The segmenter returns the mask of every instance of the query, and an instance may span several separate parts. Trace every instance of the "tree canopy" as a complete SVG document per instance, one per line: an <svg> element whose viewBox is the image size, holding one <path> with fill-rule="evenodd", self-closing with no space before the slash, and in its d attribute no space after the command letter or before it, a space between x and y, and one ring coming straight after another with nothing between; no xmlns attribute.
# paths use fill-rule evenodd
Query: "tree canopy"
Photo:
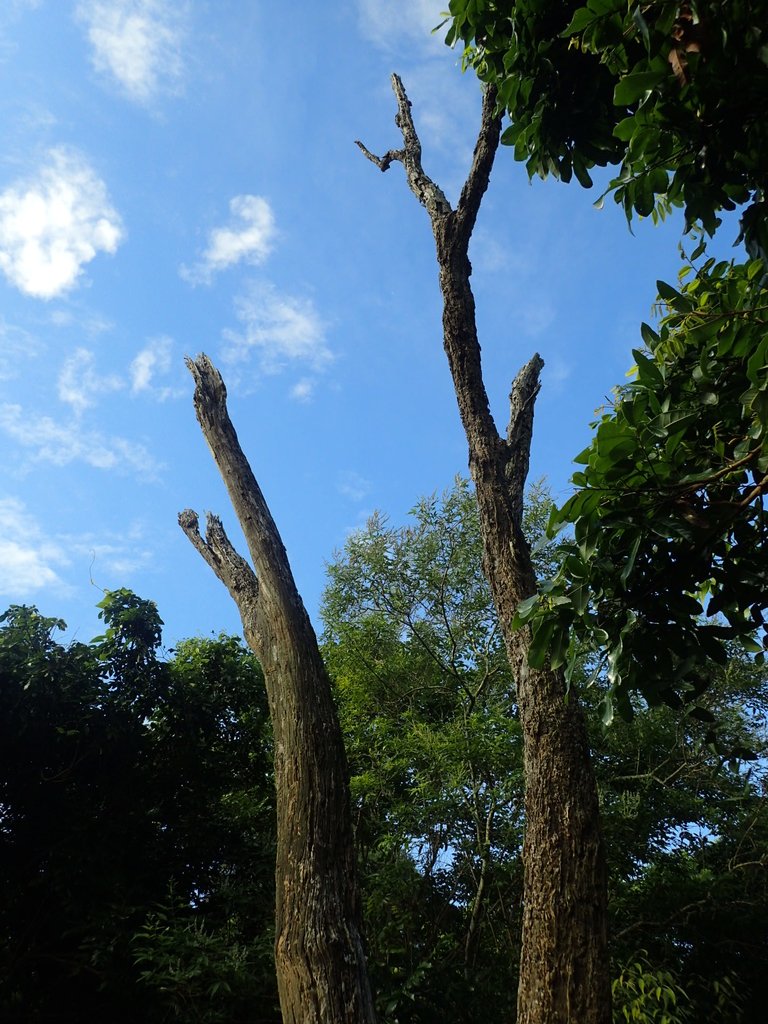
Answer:
<svg viewBox="0 0 768 1024"><path fill-rule="evenodd" d="M370 962L383 1020L429 1021L450 1010L456 1020L508 1020L518 958L524 815L521 735L514 689L500 646L497 616L482 572L478 512L471 489L461 479L447 493L419 500L405 526L393 526L379 513L351 537L330 566L324 609L326 628L324 653L335 681L350 761L358 847L362 868ZM708 723L661 706L606 728L592 715L591 734L610 871L611 948L617 1021L626 1005L654 1020L652 1001L640 999L639 980L677 998L680 1021L723 1019L760 1021L764 994L760 966L766 947L764 768L725 761L707 741ZM708 713L721 721L726 743L766 753L767 676L741 648L730 646L727 664L711 666L712 684L701 700ZM526 521L530 541L541 541L539 569L545 571L557 552L543 534L550 497L540 485L529 493ZM604 698L610 683L602 670L584 694L592 709ZM575 672L582 684L594 659L585 651Z"/></svg>
<svg viewBox="0 0 768 1024"><path fill-rule="evenodd" d="M515 157L526 162L529 173L592 185L591 167L620 166L608 187L629 218L683 205L688 227L699 221L710 235L717 229L719 212L743 207L742 231L752 257L768 254L765 190L768 180L768 112L763 101L768 90L768 50L765 37L766 5L745 0L627 2L623 0L500 0L451 0L448 41L466 44L465 60L483 80L498 87L498 104L512 119L501 140L514 149Z"/></svg>
<svg viewBox="0 0 768 1024"><path fill-rule="evenodd" d="M613 401L594 424L593 443L576 457L575 493L550 520L550 537L564 527L560 568L538 595L521 604L516 621L533 625L532 664L577 665L581 643L602 651L611 686L602 711L608 721L617 705L624 715L632 712L631 691L640 691L649 702L678 706L696 699L711 682L711 663L727 659L727 642L737 638L761 660L765 641L766 579L763 496L768 485L766 303L766 204L768 117L760 99L768 85L768 63L761 4L591 0L585 5L534 0L500 3L453 0L448 41L465 43L465 62L497 90L498 105L512 120L502 137L532 173L591 184L590 167L620 165L608 187L629 217L665 214L671 207L684 206L686 231L694 233L678 287L659 280L656 325L643 324L631 383L616 388ZM716 232L722 212L741 208L742 237L753 259L741 264L707 258L704 236Z"/></svg>
<svg viewBox="0 0 768 1024"><path fill-rule="evenodd" d="M254 914L254 906L269 907L272 901L274 844L271 747L260 668L235 638L184 640L168 661L160 656L161 621L155 606L124 590L109 592L100 606L106 633L90 643L60 644L53 636L65 624L27 607L11 607L0 620L0 880L5 894L0 912L0 1015L4 1021L167 1020L171 1014L197 1022L245 1019L255 1000L265 1021L276 1021L271 913Z"/></svg>
<svg viewBox="0 0 768 1024"><path fill-rule="evenodd" d="M593 441L574 461L581 467L573 476L576 492L550 519L550 536L566 525L574 528L560 546L561 561L556 574L519 610L520 621L536 621L532 658L576 665L581 643L603 651L611 686L625 712L630 712L629 691L638 689L652 705L662 701L675 706L695 698L709 685L712 664L727 661L729 640L738 639L762 664L768 584L768 553L765 549L764 493L768 487L768 294L761 260L735 265L708 259L701 267L687 266L679 291L659 281L664 311L657 331L644 323L642 333L648 348L636 350L634 378L616 391L613 403L595 424ZM603 713L609 720L613 706L608 700Z"/></svg>
<svg viewBox="0 0 768 1024"><path fill-rule="evenodd" d="M0 625L0 769L2 914L0 1010L8 1022L107 1020L277 1021L273 949L274 812L270 739L261 674L253 658L234 637L186 640L162 658L158 609L126 591L116 591L104 600L105 634L89 644L62 645L53 638L63 624L28 608L9 608ZM409 524L394 527L380 514L351 538L329 568L324 654L334 681L350 764L356 841L361 868L370 967L382 1022L433 1022L438 1014L464 1021L507 1021L514 1012L521 900L524 794L519 714L487 582L483 579L477 505L467 483L459 480L448 493L418 501ZM764 766L768 704L765 669L733 644L726 665L712 667L713 683L700 701L719 720L729 747L749 747L761 755L752 768L724 760L707 741L707 723L662 706L605 729L593 715L591 732L611 876L612 957L617 1021L626 1007L642 1021L673 1008L681 1022L730 1020L743 1024L762 1021L768 912L765 870L768 854ZM543 539L550 496L539 486L530 493L525 520L530 540ZM584 694L596 706L609 686L603 671ZM539 551L539 572L549 572L556 548L545 540ZM581 682L592 659L587 651L576 671Z"/></svg>

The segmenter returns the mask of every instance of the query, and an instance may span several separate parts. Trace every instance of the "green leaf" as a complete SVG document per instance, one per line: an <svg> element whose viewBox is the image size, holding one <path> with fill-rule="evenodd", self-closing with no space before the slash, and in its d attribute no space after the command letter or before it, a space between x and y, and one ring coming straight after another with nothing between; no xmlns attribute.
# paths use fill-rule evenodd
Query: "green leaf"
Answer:
<svg viewBox="0 0 768 1024"><path fill-rule="evenodd" d="M580 33L596 20L596 14L591 10L586 7L581 7L576 10L569 25L560 34L561 38L567 38Z"/></svg>
<svg viewBox="0 0 768 1024"><path fill-rule="evenodd" d="M620 575L621 585L626 586L627 580L633 569L638 551L642 541L642 534L638 533L633 543L624 566Z"/></svg>
<svg viewBox="0 0 768 1024"><path fill-rule="evenodd" d="M651 350L659 343L659 335L646 323L642 321L640 328L641 335L644 342Z"/></svg>
<svg viewBox="0 0 768 1024"><path fill-rule="evenodd" d="M640 6L635 6L632 12L632 19L641 34L646 51L650 57L651 52L650 37L649 27L643 15Z"/></svg>
<svg viewBox="0 0 768 1024"><path fill-rule="evenodd" d="M615 106L630 106L667 78L667 73L662 71L649 71L630 74L619 80L615 88L613 101Z"/></svg>
<svg viewBox="0 0 768 1024"><path fill-rule="evenodd" d="M558 624L554 617L550 616L542 621L537 622L534 626L532 641L528 653L528 662L530 666L536 669L544 668L552 639Z"/></svg>
<svg viewBox="0 0 768 1024"><path fill-rule="evenodd" d="M614 717L614 708L612 698L610 694L607 694L603 699L598 706L598 712L602 722L605 727L609 727L613 723Z"/></svg>

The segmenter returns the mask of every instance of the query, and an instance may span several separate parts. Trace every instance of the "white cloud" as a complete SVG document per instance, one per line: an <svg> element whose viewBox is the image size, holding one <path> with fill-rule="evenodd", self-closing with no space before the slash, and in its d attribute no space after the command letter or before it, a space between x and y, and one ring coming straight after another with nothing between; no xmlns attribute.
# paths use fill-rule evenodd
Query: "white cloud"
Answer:
<svg viewBox="0 0 768 1024"><path fill-rule="evenodd" d="M325 340L325 325L310 300L280 294L272 284L254 284L249 293L237 302L237 314L243 325L243 332L224 331L225 343L224 358L230 362L246 361L253 353L258 354L262 371L269 373L277 372L290 362L305 363L317 370L324 368L334 357Z"/></svg>
<svg viewBox="0 0 768 1024"><path fill-rule="evenodd" d="M433 34L432 30L445 19L446 0L358 0L360 30L363 35L377 45L388 50L399 50L404 43L416 42L432 49L443 44L446 29Z"/></svg>
<svg viewBox="0 0 768 1024"><path fill-rule="evenodd" d="M162 92L178 93L183 73L182 54L184 3L179 0L81 0L77 8L78 17L85 23L93 50L92 61L97 71L113 76L130 99L146 105Z"/></svg>
<svg viewBox="0 0 768 1024"><path fill-rule="evenodd" d="M100 586L112 586L111 579L119 585L124 585L126 576L138 570L151 566L155 560L154 554L147 544L144 528L138 523L133 523L127 530L123 530L118 534L108 531L97 534L89 533L77 535L65 534L59 539L73 555L80 556L84 563L86 559L92 576ZM110 574L110 580L103 580L104 572Z"/></svg>
<svg viewBox="0 0 768 1024"><path fill-rule="evenodd" d="M193 283L210 281L212 274L243 261L252 265L262 264L271 252L276 234L274 215L267 200L259 196L246 194L234 197L229 204L230 211L238 223L233 226L216 228L211 232L208 245L199 263L191 268L181 267L181 275Z"/></svg>
<svg viewBox="0 0 768 1024"><path fill-rule="evenodd" d="M97 313L81 312L76 313L69 309L60 309L52 310L50 317L50 323L60 329L76 328L79 333L85 332L89 337L94 337L114 329L114 324Z"/></svg>
<svg viewBox="0 0 768 1024"><path fill-rule="evenodd" d="M76 413L81 413L87 408L94 405L96 396L120 390L125 386L121 378L114 374L100 375L95 370L93 353L83 348L78 348L64 363L58 379L58 393L61 400L71 405Z"/></svg>
<svg viewBox="0 0 768 1024"><path fill-rule="evenodd" d="M19 447L30 450L30 460L63 466L79 461L98 469L113 470L129 470L146 478L155 478L161 466L142 444L118 437L112 437L84 429L79 422L58 423L48 416L34 417L23 410L21 406L11 403L0 406L0 427Z"/></svg>
<svg viewBox="0 0 768 1024"><path fill-rule="evenodd" d="M290 397L297 401L305 403L310 401L315 389L316 382L309 378L303 378L294 384L290 391Z"/></svg>
<svg viewBox="0 0 768 1024"><path fill-rule="evenodd" d="M55 567L68 564L69 560L64 545L45 537L33 517L29 515L22 502L13 498L1 498L0 503L0 581L0 595L18 600L27 598L36 591L46 588L64 589L64 584Z"/></svg>
<svg viewBox="0 0 768 1024"><path fill-rule="evenodd" d="M40 351L40 345L37 339L28 332L22 328L9 324L0 317L0 381L16 378L19 374L23 360L36 357Z"/></svg>
<svg viewBox="0 0 768 1024"><path fill-rule="evenodd" d="M77 564L79 578L84 582L89 571L98 578L101 585L124 585L126 576L153 563L153 553L147 545L144 529L137 522L119 533L108 532L75 534L65 533L47 535L22 501L12 497L0 498L0 596L16 601L28 599L41 590L67 591L71 589L62 578L62 569ZM104 573L110 574L108 581L103 580Z"/></svg>
<svg viewBox="0 0 768 1024"><path fill-rule="evenodd" d="M10 282L25 294L47 300L62 294L74 286L85 264L93 260L98 252L115 253L123 233L119 216L110 203L106 187L82 155L73 150L58 148L49 152L47 161L30 180L15 182L0 194L0 268Z"/></svg>
<svg viewBox="0 0 768 1024"><path fill-rule="evenodd" d="M339 476L337 486L339 493L344 496L355 502L360 502L370 493L371 485L370 481L354 471L344 471Z"/></svg>
<svg viewBox="0 0 768 1024"><path fill-rule="evenodd" d="M173 343L169 337L161 336L150 340L146 346L138 354L131 363L130 367L131 387L132 394L146 393L162 400L175 396L181 392L168 387L158 387L154 382L157 375L165 374L171 369L171 354Z"/></svg>

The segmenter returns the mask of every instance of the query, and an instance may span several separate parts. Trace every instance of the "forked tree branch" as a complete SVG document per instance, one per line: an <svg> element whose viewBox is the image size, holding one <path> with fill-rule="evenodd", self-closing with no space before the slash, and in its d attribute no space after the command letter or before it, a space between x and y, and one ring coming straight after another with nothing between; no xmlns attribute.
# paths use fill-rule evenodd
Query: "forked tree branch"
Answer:
<svg viewBox="0 0 768 1024"><path fill-rule="evenodd" d="M403 164L410 189L428 212L435 230L439 222L451 216L454 228L468 241L476 219L482 197L487 188L501 129L501 118L496 112L496 89L488 86L484 91L480 130L475 148L472 166L461 193L455 212L441 188L426 174L421 163L422 147L412 116L411 104L401 79L397 74L392 74L391 80L397 103L396 124L401 132L404 145L403 149L391 149L381 157L376 156L358 139L356 143L366 157L383 171L387 171L394 161Z"/></svg>
<svg viewBox="0 0 768 1024"><path fill-rule="evenodd" d="M295 585L283 543L227 412L225 383L207 356L186 360L195 381L194 403L198 421L225 483L249 548L253 567L233 548L218 517L208 514L205 537L201 536L197 514L188 508L179 515L179 525L197 551L229 591L241 615L245 637L263 667L273 729L277 802L276 906L275 961L284 1024L374 1024L375 1016L361 939L346 761L329 679L318 648L316 637Z"/></svg>
<svg viewBox="0 0 768 1024"><path fill-rule="evenodd" d="M411 105L401 79L396 73L390 77L397 102L397 110L395 121L403 137L404 149L390 150L381 158L377 157L358 139L356 143L363 153L383 171L387 171L393 162L400 162L405 170L409 186L419 201L427 210L434 224L435 218L445 217L453 212L449 203L443 192L424 171L421 162L421 145L414 123L411 111Z"/></svg>
<svg viewBox="0 0 768 1024"><path fill-rule="evenodd" d="M236 550L227 536L219 517L211 513L207 513L205 538L200 534L198 514L189 508L179 514L178 521L181 528L194 547L226 588L239 608L245 596L251 600L257 600L259 586L257 577L250 565Z"/></svg>
<svg viewBox="0 0 768 1024"><path fill-rule="evenodd" d="M474 303L469 283L471 267L467 258L467 250L483 196L487 189L496 152L500 141L501 117L497 112L497 94L494 86L484 89L480 126L471 166L454 211L442 190L425 172L422 165L422 147L413 119L411 104L399 75L393 74L391 80L397 103L396 123L402 135L403 149L390 149L382 158L370 152L361 141L356 143L367 158L385 172L394 161L403 164L410 189L429 214L435 240L445 303L444 328L445 345L468 438L483 438L486 451L505 451L506 474L517 525L521 523L524 487L528 469L534 405L543 361L537 353L521 370L513 383L510 399L510 419L506 441L500 437L491 417L481 369L480 348L475 326ZM470 450L479 450L470 440Z"/></svg>
<svg viewBox="0 0 768 1024"><path fill-rule="evenodd" d="M542 360L537 354L518 373L510 394L510 422L504 438L494 423L482 374L468 247L500 139L501 123L492 89L484 93L481 125L471 167L455 210L421 166L421 148L408 99L399 77L391 77L398 108L396 120L404 146L378 159L359 143L365 155L385 171L395 160L403 164L411 191L428 212L435 240L443 303L443 339L468 444L470 469L475 486L483 541L483 565L491 587L517 688L519 714L523 734L526 790L525 890L518 1009L518 1024L571 1024L610 1024L610 994L606 950L606 889L596 787L589 760L586 732L578 700L567 701L563 672L529 666L530 630L512 628L519 603L536 591L535 571L521 525L524 489Z"/></svg>

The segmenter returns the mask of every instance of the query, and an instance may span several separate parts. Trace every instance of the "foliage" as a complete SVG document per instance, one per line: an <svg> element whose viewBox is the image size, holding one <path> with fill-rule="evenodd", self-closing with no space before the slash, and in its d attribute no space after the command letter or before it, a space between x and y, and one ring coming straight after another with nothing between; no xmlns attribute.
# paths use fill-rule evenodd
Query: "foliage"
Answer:
<svg viewBox="0 0 768 1024"><path fill-rule="evenodd" d="M512 1013L520 886L521 807L522 801L520 729L513 712L514 694L493 604L481 567L481 542L475 497L465 481L459 480L446 495L421 500L412 511L413 525L395 529L379 514L351 538L330 569L323 611L326 627L324 653L335 682L352 774L353 807L363 878L371 969L384 1020L427 1021L448 1013L456 1020L475 1020L480 1012Z"/></svg>
<svg viewBox="0 0 768 1024"><path fill-rule="evenodd" d="M533 622L532 662L541 664L549 652L554 665L567 663L570 674L584 647L605 652L594 671L606 664L610 688L603 711L609 721L615 697L623 714L631 713L630 692L639 691L652 706L663 701L675 707L698 696L709 685L712 663L725 663L728 643L736 638L763 664L763 652L752 636L765 630L768 584L763 497L768 485L768 293L760 260L741 266L708 260L691 277L692 265L684 269L680 291L658 282L664 310L658 333L645 324L641 332L648 347L635 352L634 380L617 390L614 403L596 424L592 444L574 460L583 468L572 477L578 490L550 519L549 536L568 525L574 533L561 543L561 566L536 596L520 606L519 622ZM733 756L749 756L740 747Z"/></svg>
<svg viewBox="0 0 768 1024"><path fill-rule="evenodd" d="M684 1024L691 1019L686 1006L688 1001L685 991L680 988L671 972L664 970L654 970L645 957L641 957L624 966L612 984L614 1022L620 1024Z"/></svg>
<svg viewBox="0 0 768 1024"><path fill-rule="evenodd" d="M167 1006L173 1018L194 1024L211 1024L234 1021L274 1020L271 936L267 931L257 943L245 944L234 920L212 928L186 904L171 894L167 902L149 913L132 940L133 959L139 968L138 981L155 992L158 1005Z"/></svg>
<svg viewBox="0 0 768 1024"><path fill-rule="evenodd" d="M764 193L767 181L768 113L763 99L768 91L768 47L765 34L766 6L749 0L586 0L450 0L451 23L447 41L465 43L465 60L483 80L497 85L500 106L512 119L502 138L527 165L529 175L553 176L591 186L590 168L621 165L609 188L630 219L633 213L644 216L683 205L688 226L699 221L711 235L719 223L718 212L748 203L741 225L751 256L768 255L768 226Z"/></svg>
<svg viewBox="0 0 768 1024"><path fill-rule="evenodd" d="M53 637L63 622L41 616L35 608L13 607L0 620L0 880L5 895L0 912L0 1016L6 1021L166 1020L174 993L162 993L136 959L147 946L148 928L171 897L186 910L177 920L177 972L192 979L200 962L188 935L204 936L212 973L227 972L233 949L244 949L258 968L240 976L226 996L210 992L196 1001L197 1020L217 1020L222 1005L229 1007L230 1020L242 1019L242 1005L259 997L268 1008L276 1003L269 948L271 942L273 837L269 736L261 673L252 657L233 638L185 641L169 662L159 658L161 621L154 605L124 590L108 593L100 606L106 633L89 644L60 645Z"/></svg>
<svg viewBox="0 0 768 1024"><path fill-rule="evenodd" d="M443 496L418 503L410 527L394 528L380 514L351 539L331 567L326 602L326 654L335 679L350 758L371 967L383 1020L431 1021L449 1013L454 1020L509 1020L518 947L523 819L522 762L513 686L496 643L498 624L480 569L481 553L475 502L465 482ZM700 700L705 715L719 719L724 745L754 749L762 758L749 769L726 761L707 742L708 723L665 707L641 708L632 722L617 719L609 730L591 715L591 738L611 875L610 909L617 976L646 949L648 973L664 973L685 991L694 1020L738 1019L735 993L721 1019L712 1008L731 982L739 989L746 1023L761 1021L766 997L762 969L767 947L768 808L765 801L764 759L768 751L768 676L743 649L730 643L726 667L712 666L712 684ZM462 685L482 677L482 659L470 653L486 652L497 674L467 721L473 736L463 733L468 694ZM493 806L493 835L484 891L478 892L484 849L473 836L479 818ZM528 500L529 536L535 540L551 502L540 487ZM465 958L473 906L483 907L473 959ZM601 673L590 689L577 688L592 706L602 701L608 684ZM472 770L486 781L479 808L472 803ZM539 553L541 568L551 567L556 551L545 541ZM653 1003L634 1003L652 1021ZM573 670L582 684L583 662ZM626 990L618 1006L631 1005Z"/></svg>
<svg viewBox="0 0 768 1024"><path fill-rule="evenodd" d="M722 723L724 745L752 747L761 757L747 769L720 756L707 741L708 724L663 706L639 711L631 723L618 718L607 730L594 721L592 738L611 879L609 900L614 958L620 965L635 961L638 948L644 949L650 963L671 973L689 996L693 1020L735 1020L759 1021L763 1018L766 993L763 963L768 947L768 892L765 869L768 864L765 757L768 752L768 676L744 652L733 646L725 670L713 669L714 683L701 698L705 710ZM740 998L732 997L724 1014L714 1008L730 981L734 979ZM599 701L601 687L597 683L592 700Z"/></svg>

